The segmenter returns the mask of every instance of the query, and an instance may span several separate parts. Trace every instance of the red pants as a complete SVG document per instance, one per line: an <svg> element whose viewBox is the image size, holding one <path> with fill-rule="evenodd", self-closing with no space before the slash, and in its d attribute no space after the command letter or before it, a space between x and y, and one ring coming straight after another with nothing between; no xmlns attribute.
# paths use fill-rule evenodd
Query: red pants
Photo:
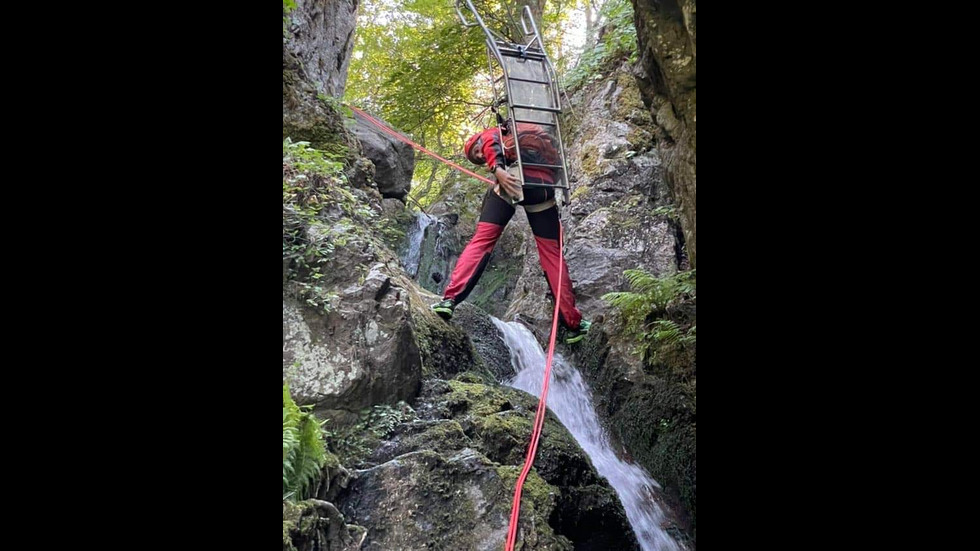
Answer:
<svg viewBox="0 0 980 551"><path fill-rule="evenodd" d="M516 209L494 193L487 190L476 232L462 253L454 269L444 295L445 299L454 299L457 304L465 300L477 283L485 268L496 243ZM556 205L536 213L526 212L537 246L540 263L552 293L555 296L560 272L562 278L562 291L559 300L559 316L563 324L570 329L577 329L582 317L575 305L575 298L567 268L559 252L559 231L560 221ZM536 205L554 197L554 190L550 188L524 187L525 200L518 204Z"/></svg>

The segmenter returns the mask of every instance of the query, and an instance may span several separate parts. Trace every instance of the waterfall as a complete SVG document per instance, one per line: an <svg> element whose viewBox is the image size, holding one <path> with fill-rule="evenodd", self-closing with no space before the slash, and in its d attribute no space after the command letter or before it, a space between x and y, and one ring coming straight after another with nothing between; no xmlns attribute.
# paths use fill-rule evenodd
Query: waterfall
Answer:
<svg viewBox="0 0 980 551"><path fill-rule="evenodd" d="M607 479L618 495L643 551L679 551L683 548L670 537L662 527L665 515L654 498L654 490L661 487L641 466L623 461L613 449L609 436L602 427L592 402L591 392L578 370L556 353L554 357L547 406L569 431L589 457L599 474ZM509 348L516 375L507 385L527 392L540 397L545 365L545 353L531 332L522 324L515 322L505 323L493 317L493 321L503 335L505 343Z"/></svg>

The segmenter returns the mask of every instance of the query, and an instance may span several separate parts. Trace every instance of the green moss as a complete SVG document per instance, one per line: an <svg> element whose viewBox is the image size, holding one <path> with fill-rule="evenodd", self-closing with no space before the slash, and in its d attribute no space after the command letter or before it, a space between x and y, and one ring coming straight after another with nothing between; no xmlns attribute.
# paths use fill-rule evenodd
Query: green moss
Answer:
<svg viewBox="0 0 980 551"><path fill-rule="evenodd" d="M622 120L636 122L644 122L643 120L635 120L645 116L646 122L649 123L651 118L647 109L643 102L638 84L635 77L621 69L617 71L615 79L618 87L622 90L613 107L612 115L615 120Z"/></svg>
<svg viewBox="0 0 980 551"><path fill-rule="evenodd" d="M489 377L484 373L471 371L467 371L454 377L454 380L466 383L489 385L488 384L495 384L495 380L491 377Z"/></svg>
<svg viewBox="0 0 980 551"><path fill-rule="evenodd" d="M462 411L477 416L487 416L511 408L508 398L498 389L482 384L468 383L456 380L448 381L451 391L446 401L454 411Z"/></svg>
<svg viewBox="0 0 980 551"><path fill-rule="evenodd" d="M391 214L382 217L380 225L380 229L384 243L390 250L395 251L399 250L404 245L408 229L414 218L407 209L403 209Z"/></svg>
<svg viewBox="0 0 980 551"><path fill-rule="evenodd" d="M655 141L653 134L642 127L636 126L632 126L629 131L626 138L630 145L631 150L642 153L643 152L648 151L654 147Z"/></svg>
<svg viewBox="0 0 980 551"><path fill-rule="evenodd" d="M565 141L566 148L575 140L578 138L577 134L580 129L581 120L575 111L568 109L561 116L562 133Z"/></svg>
<svg viewBox="0 0 980 551"><path fill-rule="evenodd" d="M284 50L283 69L283 104L284 108L283 127L283 139L289 137L296 141L309 141L314 148L346 157L354 140L344 125L344 118L332 103L317 96L316 89L302 78L299 60Z"/></svg>
<svg viewBox="0 0 980 551"><path fill-rule="evenodd" d="M522 492L522 515L529 504L534 507L534 513L526 512L532 514L536 513L546 519L554 508L557 497L560 493L558 489L548 484L537 474L536 470L532 469L525 480ZM522 469L522 466L504 465L497 467L497 473L504 482L505 487L513 488Z"/></svg>
<svg viewBox="0 0 980 551"><path fill-rule="evenodd" d="M484 431L489 434L505 434L516 439L521 442L526 441L530 436L533 426L533 420L526 415L515 411L505 411L491 415L482 417L478 420L481 424Z"/></svg>
<svg viewBox="0 0 980 551"><path fill-rule="evenodd" d="M521 464L524 459L525 449L533 428L532 420L526 416L517 412L503 412L474 419L475 432L482 449L492 460L506 464Z"/></svg>
<svg viewBox="0 0 980 551"><path fill-rule="evenodd" d="M641 229L643 218L634 214L639 210L642 204L646 200L644 197L635 195L627 195L613 206L615 207L609 209L611 222L610 226L615 232L634 234Z"/></svg>
<svg viewBox="0 0 980 551"><path fill-rule="evenodd" d="M398 276L392 278L392 283L400 288L411 306L412 329L421 358L423 378L448 378L464 371L486 371L479 357L475 353L467 335L458 328L442 319L432 311L429 305L433 300L420 294L417 285L406 277Z"/></svg>
<svg viewBox="0 0 980 551"><path fill-rule="evenodd" d="M583 148L581 156L581 166L583 173L591 179L594 179L600 175L601 171L600 165L601 161L601 156L595 146L589 145Z"/></svg>
<svg viewBox="0 0 980 551"><path fill-rule="evenodd" d="M452 420L447 420L434 425L422 434L420 440L436 443L453 442L461 443L467 441L467 439L460 424L456 421Z"/></svg>
<svg viewBox="0 0 980 551"><path fill-rule="evenodd" d="M397 430L397 437L393 439L394 447L388 457L419 450L434 449L447 454L472 446L459 422L452 420L441 420L428 426L420 432L412 432L419 430L418 425L406 425Z"/></svg>
<svg viewBox="0 0 980 551"><path fill-rule="evenodd" d="M295 551L296 549L293 542L294 538L301 540L309 539L310 533L310 525L309 520L311 516L309 513L312 508L308 502L294 503L283 501L283 551Z"/></svg>
<svg viewBox="0 0 980 551"><path fill-rule="evenodd" d="M585 185L580 185L571 195L571 200L578 200L583 198L589 194L592 190L589 186Z"/></svg>
<svg viewBox="0 0 980 551"><path fill-rule="evenodd" d="M324 468L329 470L333 470L339 468L341 464L338 457L330 452L325 452L325 457Z"/></svg>
<svg viewBox="0 0 980 551"><path fill-rule="evenodd" d="M415 413L404 401L395 406L383 404L363 410L356 421L348 421L342 425L338 425L330 440L332 450L336 451L337 455L333 459L347 466L360 466L367 457L381 444L382 440L389 436L400 423L415 419Z"/></svg>
<svg viewBox="0 0 980 551"><path fill-rule="evenodd" d="M293 546L291 533L295 528L300 518L302 509L298 506L292 503L283 501L283 525L282 532L283 546L283 551L294 551L295 547Z"/></svg>

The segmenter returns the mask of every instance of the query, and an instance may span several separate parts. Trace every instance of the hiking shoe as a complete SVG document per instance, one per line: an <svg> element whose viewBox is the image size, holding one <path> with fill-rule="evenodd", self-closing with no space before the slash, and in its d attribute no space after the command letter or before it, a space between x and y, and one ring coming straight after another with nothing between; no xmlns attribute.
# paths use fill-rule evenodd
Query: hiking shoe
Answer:
<svg viewBox="0 0 980 551"><path fill-rule="evenodd" d="M431 309L440 316L447 321L452 318L455 306L455 301L452 299L446 299L441 302L431 305Z"/></svg>
<svg viewBox="0 0 980 551"><path fill-rule="evenodd" d="M578 330L567 330L565 333L565 344L573 344L582 341L588 333L592 324L591 322L583 319L580 323Z"/></svg>

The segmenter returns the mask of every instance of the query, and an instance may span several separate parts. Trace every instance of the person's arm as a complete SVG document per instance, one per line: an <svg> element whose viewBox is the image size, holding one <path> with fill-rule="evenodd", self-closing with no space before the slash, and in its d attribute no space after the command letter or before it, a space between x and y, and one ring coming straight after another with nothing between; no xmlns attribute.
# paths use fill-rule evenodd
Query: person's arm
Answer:
<svg viewBox="0 0 980 551"><path fill-rule="evenodd" d="M518 197L522 195L520 187L520 180L508 172L504 164L505 157L499 139L499 132L496 128L492 130L490 139L484 140L483 149L483 153L489 167L496 180L507 194L513 197Z"/></svg>
<svg viewBox="0 0 980 551"><path fill-rule="evenodd" d="M484 134L486 137L483 142L482 151L484 158L491 173L495 173L495 167L500 164L502 168L506 168L505 158L503 150L499 140L499 130L496 128L492 128Z"/></svg>
<svg viewBox="0 0 980 551"><path fill-rule="evenodd" d="M511 174L502 166L495 166L494 173L496 180L502 187L507 194L513 197L518 197L522 195L520 185L520 180Z"/></svg>

